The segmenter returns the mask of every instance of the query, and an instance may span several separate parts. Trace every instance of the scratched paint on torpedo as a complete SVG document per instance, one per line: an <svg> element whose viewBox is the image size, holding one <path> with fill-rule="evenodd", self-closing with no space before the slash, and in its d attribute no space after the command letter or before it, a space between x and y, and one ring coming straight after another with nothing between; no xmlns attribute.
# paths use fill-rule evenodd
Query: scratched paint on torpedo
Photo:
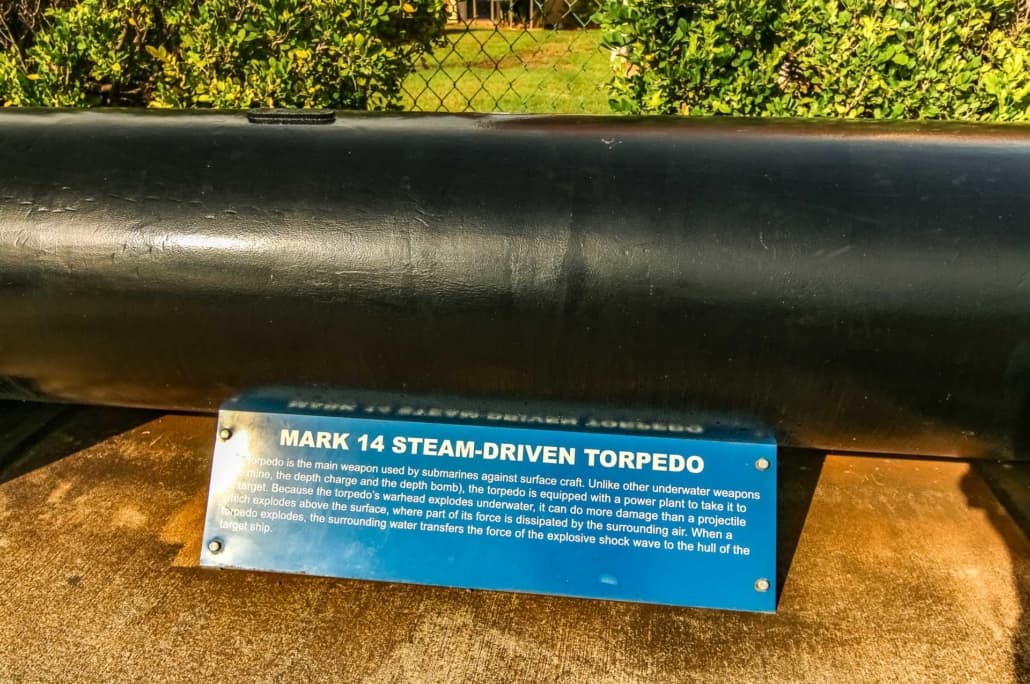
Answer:
<svg viewBox="0 0 1030 684"><path fill-rule="evenodd" d="M509 427L471 418L362 417L358 412L289 409L264 402L229 402L220 414L201 563L209 567L234 568L751 611L775 611L776 485L776 444L765 434L736 433L733 439L711 439L705 429L659 436L626 430L567 428L557 419L546 427Z"/></svg>

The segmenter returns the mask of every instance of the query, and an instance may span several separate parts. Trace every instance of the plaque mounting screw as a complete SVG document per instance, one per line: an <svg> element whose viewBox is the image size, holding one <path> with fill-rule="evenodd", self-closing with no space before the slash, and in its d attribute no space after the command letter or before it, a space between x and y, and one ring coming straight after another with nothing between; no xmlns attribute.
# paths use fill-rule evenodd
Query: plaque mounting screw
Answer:
<svg viewBox="0 0 1030 684"><path fill-rule="evenodd" d="M212 554L216 554L220 553L223 549L223 542L218 539L213 539L208 542L207 547Z"/></svg>
<svg viewBox="0 0 1030 684"><path fill-rule="evenodd" d="M230 439L233 433L231 429L223 427L219 432L219 439L223 441Z"/></svg>
<svg viewBox="0 0 1030 684"><path fill-rule="evenodd" d="M757 470L762 471L767 470L770 466L770 461L763 457L759 457L755 462L755 466Z"/></svg>
<svg viewBox="0 0 1030 684"><path fill-rule="evenodd" d="M755 581L754 586L755 590L762 593L767 592L770 588L770 583L768 579L764 578L760 578Z"/></svg>

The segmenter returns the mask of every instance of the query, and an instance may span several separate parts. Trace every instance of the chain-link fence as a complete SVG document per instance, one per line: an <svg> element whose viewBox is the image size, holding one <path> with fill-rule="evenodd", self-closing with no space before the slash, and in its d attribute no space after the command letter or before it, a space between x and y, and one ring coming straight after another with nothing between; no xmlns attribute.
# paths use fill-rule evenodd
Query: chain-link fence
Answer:
<svg viewBox="0 0 1030 684"><path fill-rule="evenodd" d="M450 19L445 36L447 43L428 56L404 82L402 107L415 111L482 112L520 112L601 114L610 112L605 85L611 73L609 54L601 45L601 33L592 20L601 0L450 0Z"/></svg>

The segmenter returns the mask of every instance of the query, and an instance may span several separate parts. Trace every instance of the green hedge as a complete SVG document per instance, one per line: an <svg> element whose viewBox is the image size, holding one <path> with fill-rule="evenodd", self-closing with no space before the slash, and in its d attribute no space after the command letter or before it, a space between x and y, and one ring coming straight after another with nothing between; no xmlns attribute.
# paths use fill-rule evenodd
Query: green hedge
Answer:
<svg viewBox="0 0 1030 684"><path fill-rule="evenodd" d="M403 79L442 36L446 17L445 0L76 0L51 2L43 18L20 35L0 36L0 102L6 105L83 106L103 104L166 107L327 107L361 109L386 108L395 105Z"/></svg>
<svg viewBox="0 0 1030 684"><path fill-rule="evenodd" d="M727 114L757 116L806 116L996 120L1030 120L1030 31L1014 0L609 0L599 14L616 73L609 87L613 108L621 112L671 114Z"/></svg>

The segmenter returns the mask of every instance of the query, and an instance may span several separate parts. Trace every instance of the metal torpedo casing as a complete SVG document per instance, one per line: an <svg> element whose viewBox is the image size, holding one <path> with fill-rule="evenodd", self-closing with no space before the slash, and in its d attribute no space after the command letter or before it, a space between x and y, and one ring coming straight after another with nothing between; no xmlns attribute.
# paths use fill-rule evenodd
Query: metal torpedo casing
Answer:
<svg viewBox="0 0 1030 684"><path fill-rule="evenodd" d="M489 116L341 115L317 125L255 125L242 113L183 114L11 111L0 116L0 396L210 411L235 392L261 384L325 384L364 388L564 400L721 413L758 419L773 427L781 444L840 450L1005 458L1027 456L1030 418L1030 128L945 124Z"/></svg>

